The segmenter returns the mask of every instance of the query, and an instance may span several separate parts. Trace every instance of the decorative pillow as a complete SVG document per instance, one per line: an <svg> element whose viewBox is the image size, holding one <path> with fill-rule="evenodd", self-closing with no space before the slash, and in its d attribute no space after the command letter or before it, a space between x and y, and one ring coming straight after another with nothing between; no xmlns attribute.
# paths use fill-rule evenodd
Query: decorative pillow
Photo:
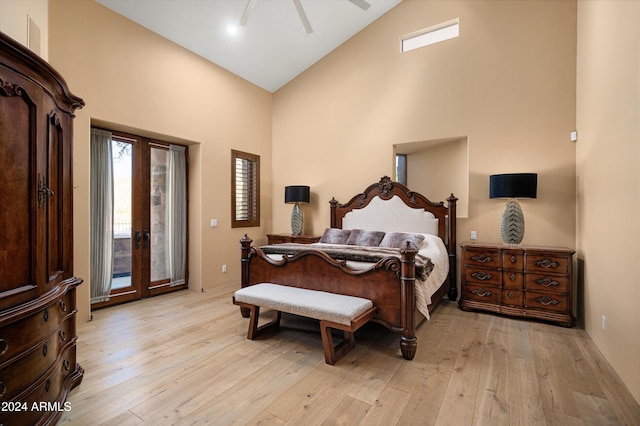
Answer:
<svg viewBox="0 0 640 426"><path fill-rule="evenodd" d="M360 229L352 229L347 242L348 245L371 246L378 246L384 237L385 233L381 231L367 231Z"/></svg>
<svg viewBox="0 0 640 426"><path fill-rule="evenodd" d="M384 237L380 243L379 247L401 248L405 247L408 240L415 248L419 248L425 239L425 235L399 232L394 232L392 233L387 233Z"/></svg>
<svg viewBox="0 0 640 426"><path fill-rule="evenodd" d="M337 228L326 228L319 242L321 243L336 244L346 244L352 230L347 229L345 230Z"/></svg>

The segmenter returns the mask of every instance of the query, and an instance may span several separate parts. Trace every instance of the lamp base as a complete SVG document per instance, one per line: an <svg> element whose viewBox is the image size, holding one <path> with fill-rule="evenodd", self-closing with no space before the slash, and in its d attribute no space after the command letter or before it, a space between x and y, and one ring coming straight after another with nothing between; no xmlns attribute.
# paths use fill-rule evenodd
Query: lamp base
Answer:
<svg viewBox="0 0 640 426"><path fill-rule="evenodd" d="M292 211L291 218L291 224L292 234L297 236L302 234L303 224L303 216L302 211L298 203L295 203Z"/></svg>
<svg viewBox="0 0 640 426"><path fill-rule="evenodd" d="M514 199L510 199L506 206L501 219L501 234L504 244L520 244L523 238L525 226L523 212L518 202Z"/></svg>

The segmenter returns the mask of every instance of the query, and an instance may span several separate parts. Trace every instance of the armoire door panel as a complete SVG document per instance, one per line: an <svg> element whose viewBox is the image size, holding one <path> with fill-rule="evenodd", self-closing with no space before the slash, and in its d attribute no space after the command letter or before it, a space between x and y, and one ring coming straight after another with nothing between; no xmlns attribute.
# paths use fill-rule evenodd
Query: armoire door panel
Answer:
<svg viewBox="0 0 640 426"><path fill-rule="evenodd" d="M61 235L64 228L63 217L64 205L62 180L63 142L62 126L59 118L54 112L47 116L47 149L43 150L47 155L44 167L46 168L48 195L46 206L45 230L47 254L46 276L48 284L56 284L63 276L65 267L62 262L64 250L62 244L64 240Z"/></svg>
<svg viewBox="0 0 640 426"><path fill-rule="evenodd" d="M36 225L31 213L35 208L34 179L35 165L31 155L36 148L37 125L35 115L35 107L26 89L20 86L21 81L7 70L0 67L0 96L3 100L0 105L0 202L4 206L11 206L0 209L0 269L0 309L15 305L31 298L37 291L37 284L34 272Z"/></svg>

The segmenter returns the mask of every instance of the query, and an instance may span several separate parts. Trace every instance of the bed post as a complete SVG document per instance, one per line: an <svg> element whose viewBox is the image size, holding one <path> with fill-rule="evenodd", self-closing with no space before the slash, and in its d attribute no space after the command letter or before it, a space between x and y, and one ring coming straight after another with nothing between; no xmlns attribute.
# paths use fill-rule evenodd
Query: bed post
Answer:
<svg viewBox="0 0 640 426"><path fill-rule="evenodd" d="M330 202L330 227L333 228L341 228L341 226L338 226L337 220L337 216L336 214L338 202L333 196Z"/></svg>
<svg viewBox="0 0 640 426"><path fill-rule="evenodd" d="M249 284L249 261L250 263L249 252L253 240L249 238L247 234L244 234L240 241L241 245L241 288L247 287ZM245 318L248 318L250 315L250 310L247 308L240 308L241 315Z"/></svg>
<svg viewBox="0 0 640 426"><path fill-rule="evenodd" d="M457 257L456 228L456 203L458 199L452 192L451 195L447 198L448 206L448 233L447 237L448 241L449 272L449 286L448 296L449 300L454 301L457 299Z"/></svg>
<svg viewBox="0 0 640 426"><path fill-rule="evenodd" d="M415 257L418 252L408 240L406 246L400 250L401 258L401 313L402 329L400 343L400 347L403 357L408 360L413 360L417 349L417 339L415 335Z"/></svg>

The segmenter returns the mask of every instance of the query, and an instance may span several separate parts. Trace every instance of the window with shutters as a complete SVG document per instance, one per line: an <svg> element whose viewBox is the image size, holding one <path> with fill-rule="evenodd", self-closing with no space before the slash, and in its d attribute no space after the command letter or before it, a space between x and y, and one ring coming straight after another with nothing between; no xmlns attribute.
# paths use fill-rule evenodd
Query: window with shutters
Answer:
<svg viewBox="0 0 640 426"><path fill-rule="evenodd" d="M239 151L232 150L232 186L231 190L232 198L232 228L241 227L260 226L260 156Z"/></svg>

